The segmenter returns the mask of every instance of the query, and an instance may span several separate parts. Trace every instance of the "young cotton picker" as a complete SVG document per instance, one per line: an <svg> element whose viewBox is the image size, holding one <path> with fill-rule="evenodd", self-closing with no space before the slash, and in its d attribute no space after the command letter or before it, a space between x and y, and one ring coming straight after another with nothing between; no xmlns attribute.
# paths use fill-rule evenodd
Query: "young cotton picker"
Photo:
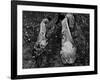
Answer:
<svg viewBox="0 0 100 80"><path fill-rule="evenodd" d="M70 32L69 25L68 24L68 19L71 20L74 19L72 14L67 14L63 20L62 21L62 46L60 54L61 54L61 57L63 64L68 64L66 63L70 64L74 63L76 58L75 56L76 54L76 48L73 44L73 42L74 44L73 39ZM74 22L70 21L69 22L71 22L72 22L73 25L73 23ZM71 25L71 28L72 26L71 23L69 24Z"/></svg>

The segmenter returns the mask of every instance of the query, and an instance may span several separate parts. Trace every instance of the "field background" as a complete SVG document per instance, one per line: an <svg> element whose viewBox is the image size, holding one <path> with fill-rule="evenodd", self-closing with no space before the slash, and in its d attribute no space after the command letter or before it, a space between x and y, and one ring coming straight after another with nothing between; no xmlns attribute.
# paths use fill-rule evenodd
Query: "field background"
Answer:
<svg viewBox="0 0 100 80"><path fill-rule="evenodd" d="M73 14L74 18L74 22L73 26L75 27L71 28L70 26L70 22L69 24L69 26L71 33L72 37L74 41L74 45L77 49L76 54L76 59L75 63L69 65L69 64L64 65L61 60L60 52L61 48L61 40L62 36L61 32L62 28L61 21L64 19L66 13L59 13L43 12L37 12L27 11L23 11L23 68L33 68L50 67L55 67L72 66L84 66L89 65L89 33L89 26L90 28L89 21L89 14L81 14L75 13ZM50 22L46 25L46 31L47 29L46 35L47 41L48 43L46 47L45 46L45 51L42 52L40 56L39 56L35 59L32 58L33 55L35 55L34 50L34 44L36 43L37 39L40 29L40 24L43 19L45 18L48 17L50 18ZM61 18L62 20L60 20Z"/></svg>

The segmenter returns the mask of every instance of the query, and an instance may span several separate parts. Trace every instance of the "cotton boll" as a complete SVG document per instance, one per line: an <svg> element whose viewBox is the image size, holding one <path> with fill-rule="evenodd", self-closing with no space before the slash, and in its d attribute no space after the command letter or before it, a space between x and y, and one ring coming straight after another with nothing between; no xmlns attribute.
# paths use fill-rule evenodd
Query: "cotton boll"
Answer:
<svg viewBox="0 0 100 80"><path fill-rule="evenodd" d="M70 41L66 41L63 46L62 49L64 52L71 53L73 49L72 48L72 43Z"/></svg>
<svg viewBox="0 0 100 80"><path fill-rule="evenodd" d="M71 64L75 62L76 57L75 56L76 52L76 48L74 47L73 46L71 42L70 41L66 41L62 47L61 55L62 61L65 65L67 63Z"/></svg>
<svg viewBox="0 0 100 80"><path fill-rule="evenodd" d="M47 45L47 44L46 40L42 40L40 43L40 47L43 48Z"/></svg>

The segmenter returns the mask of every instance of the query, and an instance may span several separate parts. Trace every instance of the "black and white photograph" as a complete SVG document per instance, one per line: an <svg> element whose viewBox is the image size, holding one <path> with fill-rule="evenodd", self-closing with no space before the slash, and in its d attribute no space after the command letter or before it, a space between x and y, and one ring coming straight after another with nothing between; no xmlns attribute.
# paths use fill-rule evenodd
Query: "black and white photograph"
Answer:
<svg viewBox="0 0 100 80"><path fill-rule="evenodd" d="M52 75L57 76L55 75L62 76L69 75L93 74L97 74L96 69L97 71L96 64L97 66L96 60L96 56L97 54L95 48L96 44L95 39L96 41L96 10L97 10L96 6L88 5L81 5L53 3L45 3L39 2L41 3L35 2L27 2L29 3L22 1L21 3L20 1L16 2L12 1L12 15L13 13L12 22L12 32L14 37L11 39L13 39L13 43L17 44L12 46L14 47L15 46L14 50L12 50L12 57L13 55L12 61L12 68L13 66L12 73L12 78L16 78L13 76L17 75L16 79L17 78L25 78L32 77L30 78L46 77L52 77ZM14 55L13 51L14 52L16 53ZM70 6L73 5L73 7Z"/></svg>
<svg viewBox="0 0 100 80"><path fill-rule="evenodd" d="M23 49L23 67L24 69L31 68L37 68L54 67L59 67L76 66L85 66L89 65L89 49L90 51L89 42L90 31L89 26L90 28L89 21L89 14L71 13L65 13L41 12L23 11Z"/></svg>

